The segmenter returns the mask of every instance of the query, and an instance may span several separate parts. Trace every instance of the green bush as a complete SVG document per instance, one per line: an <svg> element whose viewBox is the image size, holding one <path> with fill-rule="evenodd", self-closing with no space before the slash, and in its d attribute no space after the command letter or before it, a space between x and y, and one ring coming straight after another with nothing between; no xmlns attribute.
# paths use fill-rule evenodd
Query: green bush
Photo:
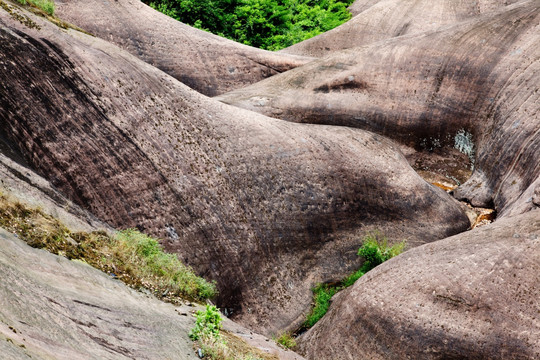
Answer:
<svg viewBox="0 0 540 360"><path fill-rule="evenodd" d="M222 327L221 323L222 321L221 315L219 311L215 306L211 305L206 305L206 309L203 311L201 310L197 311L196 322L195 326L189 333L189 337L193 340L197 340L208 337L213 338L219 338L219 332Z"/></svg>
<svg viewBox="0 0 540 360"><path fill-rule="evenodd" d="M269 50L279 50L334 28L349 20L352 16L346 8L355 0L200 0L143 0L151 6L161 12L184 23L245 44Z"/></svg>

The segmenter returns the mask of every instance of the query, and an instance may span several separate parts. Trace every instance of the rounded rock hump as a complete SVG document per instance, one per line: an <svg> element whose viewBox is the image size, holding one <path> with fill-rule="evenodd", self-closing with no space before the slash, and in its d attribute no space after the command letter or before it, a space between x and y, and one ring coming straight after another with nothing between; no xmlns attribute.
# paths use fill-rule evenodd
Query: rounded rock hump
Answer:
<svg viewBox="0 0 540 360"><path fill-rule="evenodd" d="M284 49L280 52L291 54L318 57L340 50L363 46L380 41L401 36L417 34L430 31L434 31L455 23L474 18L505 6L512 4L520 0L503 1L499 0L483 0L477 1L447 0L357 0L348 8L354 17L346 23L332 30Z"/></svg>
<svg viewBox="0 0 540 360"><path fill-rule="evenodd" d="M372 131L394 139L419 151L436 147L454 147L457 134L470 136L474 151L468 154L474 162L475 172L468 182L455 192L456 196L478 206L494 206L501 215L527 211L534 207L530 200L534 191L533 183L540 177L540 118L539 114L540 94L537 86L539 82L540 2L532 0L519 2L482 16L430 33L385 40L361 47L339 51L300 67L250 86L216 97L220 101L288 121L356 127Z"/></svg>
<svg viewBox="0 0 540 360"><path fill-rule="evenodd" d="M540 304L540 209L520 215L506 218L486 226L436 242L412 249L370 271L351 287L334 298L331 308L324 318L298 340L300 351L309 359L331 360L352 359L540 359L540 326L538 315Z"/></svg>
<svg viewBox="0 0 540 360"><path fill-rule="evenodd" d="M181 23L151 8L140 1L118 0L112 1L80 0L58 1L56 13L59 17L76 25L95 35L115 44L148 63L162 70L195 90L208 96L213 96L245 86L309 62L310 58L292 55L274 53L240 44Z"/></svg>
<svg viewBox="0 0 540 360"><path fill-rule="evenodd" d="M233 317L267 334L298 324L311 304L311 287L316 283L343 277L357 268L360 262L356 252L366 231L380 229L393 241L407 240L411 246L440 239L467 229L469 221L453 198L423 181L411 168L395 144L381 136L358 129L293 123L274 119L223 104L193 91L172 77L103 40L73 31L65 31L39 18L41 30L29 29L0 9L0 55L9 56L12 67L0 67L0 73L6 81L0 89L0 127L2 134L18 147L27 162L76 203L90 210L101 219L119 228L134 227L163 238L163 245L204 276L217 281L220 292L219 305L232 311Z"/></svg>

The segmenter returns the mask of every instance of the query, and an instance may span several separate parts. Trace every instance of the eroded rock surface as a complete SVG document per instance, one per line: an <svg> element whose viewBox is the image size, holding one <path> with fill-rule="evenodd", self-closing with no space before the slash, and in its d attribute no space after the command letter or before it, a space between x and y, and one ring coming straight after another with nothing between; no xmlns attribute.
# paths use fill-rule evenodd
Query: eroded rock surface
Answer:
<svg viewBox="0 0 540 360"><path fill-rule="evenodd" d="M327 315L300 339L300 347L310 359L538 359L540 355L540 246L540 210L534 210L525 214L506 218L477 229L413 249L379 266L365 275L352 287L336 296Z"/></svg>
<svg viewBox="0 0 540 360"><path fill-rule="evenodd" d="M412 170L394 144L380 136L356 129L298 124L273 119L225 105L200 95L159 70L104 41L72 30L64 31L21 10L15 10L32 19L39 27L28 28L0 9L0 60L10 66L0 67L0 75L7 80L0 88L0 128L30 164L75 202L86 207L99 218L117 227L135 227L161 237L166 248L177 253L201 274L218 281L220 291L219 306L231 308L235 318L268 334L300 323L311 302L311 287L313 283L340 278L360 265L356 252L366 231L377 227L393 240L407 239L410 247L467 230L469 223L461 208L443 191L427 184Z"/></svg>
<svg viewBox="0 0 540 360"><path fill-rule="evenodd" d="M193 314L196 308L184 305L177 307L161 302L154 298L136 292L117 281L81 262L73 261L31 247L0 228L0 275L2 279L0 286L0 354L3 359L115 359L198 359L188 334L195 322ZM244 339L259 347L263 353L273 354L277 358L285 360L303 360L301 356L289 351L282 350L274 343L257 334L252 334ZM223 327L239 335L250 332L246 329L226 319Z"/></svg>
<svg viewBox="0 0 540 360"><path fill-rule="evenodd" d="M292 46L281 51L285 53L309 56L320 57L336 51L370 44L379 41L396 37L437 30L449 25L485 14L519 1L520 0L481 0L477 1L447 0L357 0L349 8L354 17L346 23L330 31Z"/></svg>
<svg viewBox="0 0 540 360"><path fill-rule="evenodd" d="M386 40L362 47L335 52L319 60L245 88L218 97L221 101L278 118L299 122L339 125L368 129L395 139L418 150L432 150L436 148L455 145L456 137L462 130L470 136L470 156L476 158L475 171L470 181L455 193L457 197L469 201L477 206L495 206L501 215L523 212L532 208L532 185L540 175L540 119L539 115L540 51L540 3L536 1L522 1L500 9L494 13L435 32Z"/></svg>
<svg viewBox="0 0 540 360"><path fill-rule="evenodd" d="M309 62L309 58L292 55L274 53L239 44L201 30L190 27L152 9L140 1L120 0L97 1L93 0L56 0L57 9L56 14L65 20L69 21L102 38L121 47L139 58L171 75L190 87L210 97L257 82L263 79Z"/></svg>

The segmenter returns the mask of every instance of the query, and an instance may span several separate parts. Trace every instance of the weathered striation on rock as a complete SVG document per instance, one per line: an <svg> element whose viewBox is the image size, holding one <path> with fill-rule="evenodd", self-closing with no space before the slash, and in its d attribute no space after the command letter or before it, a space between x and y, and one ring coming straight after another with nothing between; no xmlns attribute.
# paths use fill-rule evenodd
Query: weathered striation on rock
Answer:
<svg viewBox="0 0 540 360"><path fill-rule="evenodd" d="M93 0L61 0L56 2L58 16L79 26L93 34L119 46L148 63L171 75L190 87L208 96L213 96L257 82L263 79L309 62L310 58L300 56L274 53L240 44L181 23L151 8L140 1L118 0L97 1Z"/></svg>
<svg viewBox="0 0 540 360"><path fill-rule="evenodd" d="M105 41L71 30L64 30L13 6L19 17L0 10L0 76L5 80L0 87L0 130L30 164L75 202L116 227L135 227L161 237L166 248L177 253L199 273L218 281L220 292L219 305L233 310L233 317L267 334L300 324L311 302L311 287L317 282L335 280L360 266L356 251L366 231L376 228L385 232L392 240L406 239L411 247L467 230L469 221L453 198L423 181L410 167L394 143L378 135L361 130L286 122L228 106L200 95L166 74ZM25 16L36 26L27 27L18 21Z"/></svg>
<svg viewBox="0 0 540 360"><path fill-rule="evenodd" d="M469 149L471 157L476 158L474 175L455 194L458 198L467 200L476 206L495 206L500 215L523 212L535 207L530 200L540 173L540 63L540 2L528 0L504 7L493 13L434 32L386 40L362 47L335 52L321 59L245 88L216 97L221 101L289 121L357 127L374 131L420 150L454 145L458 134L466 132L471 135Z"/></svg>
<svg viewBox="0 0 540 360"><path fill-rule="evenodd" d="M0 228L0 272L2 279L0 286L0 358L13 360L24 359L56 360L71 359L101 360L138 359L198 359L188 334L196 322L192 314L196 308L185 305L175 307L133 290L116 280L82 262L73 261L31 247ZM265 352L284 360L302 360L303 358L289 351L285 351L261 336L253 333L251 337L259 339L258 347L264 344ZM247 329L226 320L223 327L235 334L247 333Z"/></svg>
<svg viewBox="0 0 540 360"><path fill-rule="evenodd" d="M436 242L412 249L367 273L350 288L334 297L328 314L299 340L300 348L308 359L527 359L540 359L540 221L540 208L520 215L507 217L489 225Z"/></svg>
<svg viewBox="0 0 540 360"><path fill-rule="evenodd" d="M410 35L442 29L446 26L492 12L499 8L518 2L520 0L481 0L477 1L445 0L357 0L349 8L354 17L346 23L332 30L282 50L283 53L320 57L336 51L367 45L379 41L406 35Z"/></svg>

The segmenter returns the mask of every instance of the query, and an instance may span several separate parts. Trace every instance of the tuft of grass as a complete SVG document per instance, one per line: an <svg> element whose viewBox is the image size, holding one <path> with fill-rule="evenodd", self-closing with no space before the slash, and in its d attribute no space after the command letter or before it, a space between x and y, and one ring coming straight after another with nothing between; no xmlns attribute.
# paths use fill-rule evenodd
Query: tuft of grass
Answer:
<svg viewBox="0 0 540 360"><path fill-rule="evenodd" d="M55 5L53 1L49 0L16 0L22 5L26 5L28 4L43 11L47 14L51 16L53 16L55 11Z"/></svg>
<svg viewBox="0 0 540 360"><path fill-rule="evenodd" d="M289 332L285 332L278 337L277 342L279 344L283 346L284 348L289 349L296 347L296 342L294 337Z"/></svg>
<svg viewBox="0 0 540 360"><path fill-rule="evenodd" d="M310 328L318 322L327 312L330 305L330 301L333 296L341 289L337 287L324 284L318 284L313 290L314 297L313 300L314 304L312 310L309 315L308 315L303 327Z"/></svg>
<svg viewBox="0 0 540 360"><path fill-rule="evenodd" d="M358 249L358 255L364 258L364 262L360 269L343 279L338 284L318 284L313 290L313 307L301 329L306 329L310 328L318 322L328 311L332 297L338 292L352 285L362 276L370 270L402 252L405 246L405 242L401 242L390 246L387 238L378 232L372 232L364 237L362 246Z"/></svg>
<svg viewBox="0 0 540 360"><path fill-rule="evenodd" d="M64 256L70 259L83 261L117 278L136 289L146 289L153 292L160 299L174 303L178 303L185 299L196 300L203 300L214 297L217 293L215 283L211 283L195 275L192 269L180 262L176 255L164 252L157 240L132 229L120 231L113 236L103 232L72 232L59 221L37 209L33 209L0 194L0 226L13 233L33 247L45 249L55 254Z"/></svg>
<svg viewBox="0 0 540 360"><path fill-rule="evenodd" d="M405 242L401 242L390 246L386 237L376 231L365 236L362 247L358 251L358 255L364 258L364 263L361 268L360 271L365 273L393 257L399 255L403 250L405 246Z"/></svg>

